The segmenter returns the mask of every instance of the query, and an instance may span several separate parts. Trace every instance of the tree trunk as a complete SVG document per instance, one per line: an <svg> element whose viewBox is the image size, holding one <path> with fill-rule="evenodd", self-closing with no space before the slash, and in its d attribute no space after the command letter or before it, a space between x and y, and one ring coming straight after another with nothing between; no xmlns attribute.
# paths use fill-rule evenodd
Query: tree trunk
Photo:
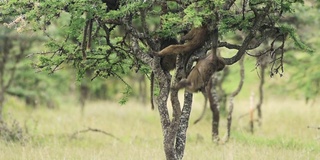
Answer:
<svg viewBox="0 0 320 160"><path fill-rule="evenodd" d="M206 91L207 89L207 95L209 100L210 106L210 108L212 112L213 117L212 120L212 140L217 143L220 140L219 135L219 123L220 119L219 110L218 101L218 97L215 86L216 82L216 77L214 74L209 81L208 85Z"/></svg>
<svg viewBox="0 0 320 160"><path fill-rule="evenodd" d="M0 122L4 121L3 120L3 112L4 98L4 93L2 89L0 92Z"/></svg>
<svg viewBox="0 0 320 160"><path fill-rule="evenodd" d="M219 136L219 127L220 115L218 101L219 101L217 92L216 88L218 80L217 73L216 73L212 75L206 87L207 96L209 100L210 108L212 112L213 115L212 120L212 141L218 143L220 139ZM212 51L214 51L214 53L217 53L218 43L219 32L218 28L215 28L213 31L213 35L211 36L212 44Z"/></svg>
<svg viewBox="0 0 320 160"><path fill-rule="evenodd" d="M218 75L217 88L216 86L219 100L218 103L219 101L219 108L220 114L225 115L226 115L227 111L227 94L223 88L222 85L223 87L223 82L225 82L225 78L229 75L229 71L230 72L228 67L226 66L223 70L223 71L218 73L219 77Z"/></svg>
<svg viewBox="0 0 320 160"><path fill-rule="evenodd" d="M167 160L180 160L183 158L186 141L186 134L188 126L190 114L191 113L192 97L193 94L185 92L184 99L184 103L182 111L181 110L180 102L178 96L178 90L172 89L170 89L171 79L171 75L168 73L170 72L164 73L160 67L160 70L156 69L154 71L155 76L158 80L160 89L160 93L157 99L158 103L158 108L161 120L161 125L163 130L164 142L164 149ZM179 55L177 61L176 74L174 75L174 79L172 83L174 85L179 82L183 74L184 69L183 66L184 65L183 60ZM167 103L168 97L170 90L171 90L170 96L171 95L170 99L173 109L172 119L170 122L170 118L167 107Z"/></svg>
<svg viewBox="0 0 320 160"><path fill-rule="evenodd" d="M189 122L189 119L191 111L192 100L193 94L186 92L185 91L184 98L184 105L182 110L182 114L181 114L179 127L177 132L176 143L176 149L177 157L179 160L183 158L185 146L186 144L186 135Z"/></svg>
<svg viewBox="0 0 320 160"><path fill-rule="evenodd" d="M263 88L264 82L265 76L264 78L266 65L261 65L260 74L261 77L260 78L259 93L259 101L256 107L257 108L258 118L258 123L259 127L261 125L262 113L261 108L263 101Z"/></svg>
<svg viewBox="0 0 320 160"><path fill-rule="evenodd" d="M242 58L241 58L239 62L240 68L240 81L236 90L232 93L231 92L230 99L230 103L228 112L227 121L227 135L225 141L226 143L229 139L231 134L231 132L232 116L234 105L233 101L235 97L239 94L242 88L244 81L245 75L244 71L245 73L244 66L244 59L245 55L244 54Z"/></svg>
<svg viewBox="0 0 320 160"><path fill-rule="evenodd" d="M159 112L162 129L164 139L163 141L164 149L166 157L167 160L175 160L177 159L174 147L174 143L176 130L174 126L175 124L170 121L170 119L169 112L167 106L167 101L169 96L170 88L171 77L168 73L164 73L160 66L160 57L155 57L154 60L154 67L153 65L154 72L154 76L158 79L160 91L159 95L157 99L158 105L158 110Z"/></svg>
<svg viewBox="0 0 320 160"><path fill-rule="evenodd" d="M173 120L176 120L172 122L170 120L169 112L167 106L167 101L169 96L171 79L171 75L167 72L165 73L162 69L160 65L160 57L157 56L153 57L153 61L149 55L145 54L139 50L138 39L134 37L132 37L133 41L134 54L140 59L147 64L148 64L153 67L152 68L154 74L154 78L156 78L160 89L159 95L157 98L158 110L160 117L161 126L164 139L163 142L165 155L167 160L177 160L177 156L175 148L175 143L177 128L175 125L179 122L180 118L176 115L176 111L172 112L174 113ZM176 105L178 104L173 104L174 110L177 110L177 108L181 107ZM170 98L172 103L173 99L174 96ZM159 48L155 48L154 50L159 50ZM176 98L178 98L178 96L176 96Z"/></svg>
<svg viewBox="0 0 320 160"><path fill-rule="evenodd" d="M3 120L3 113L4 97L5 92L4 81L4 66L3 59L0 63L0 122L4 121Z"/></svg>
<svg viewBox="0 0 320 160"><path fill-rule="evenodd" d="M3 40L2 40L3 42L0 41L1 45L5 46L3 47L5 48L0 48L0 122L2 122L3 118L3 113L4 98L5 90L4 77L5 63L6 63L9 50L8 47L10 45L6 44L10 41L6 38Z"/></svg>
<svg viewBox="0 0 320 160"><path fill-rule="evenodd" d="M168 111L167 106L167 102L169 94L170 79L164 80L159 79L160 89L160 93L158 99L157 98L158 104L158 110L160 115L160 119L163 133L164 141L163 140L164 145L164 149L166 157L167 160L175 160L176 158L174 150L174 139L175 135L173 133L170 120Z"/></svg>
<svg viewBox="0 0 320 160"><path fill-rule="evenodd" d="M89 93L90 91L88 82L83 82L80 86L80 100L79 98L81 110L81 114L82 118L84 116L85 104L88 98Z"/></svg>
<svg viewBox="0 0 320 160"><path fill-rule="evenodd" d="M250 131L253 135L254 131L254 117L253 115L255 110L254 105L254 99L255 95L254 92L252 92L250 98L249 113L249 123Z"/></svg>

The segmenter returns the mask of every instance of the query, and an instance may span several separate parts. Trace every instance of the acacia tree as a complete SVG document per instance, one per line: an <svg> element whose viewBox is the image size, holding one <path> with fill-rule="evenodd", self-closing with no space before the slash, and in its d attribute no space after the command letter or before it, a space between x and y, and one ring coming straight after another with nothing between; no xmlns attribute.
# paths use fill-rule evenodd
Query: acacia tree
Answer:
<svg viewBox="0 0 320 160"><path fill-rule="evenodd" d="M3 122L3 113L2 113L5 100L5 94L7 94L13 85L16 77L17 72L19 72L19 66L20 62L24 60L23 57L26 56L26 52L31 46L35 38L31 38L27 36L18 34L11 29L6 28L8 27L1 26L3 27L0 27L1 30L0 35L0 122ZM3 21L8 21L8 19L4 19Z"/></svg>
<svg viewBox="0 0 320 160"><path fill-rule="evenodd" d="M185 92L182 108L178 96L178 90L171 88L171 84L175 85L182 77L186 77L185 71L191 69L186 66L194 60L193 56L203 55L209 50L215 51L222 47L235 51L231 58L222 58L227 65L231 65L240 60L243 55L259 47L262 43L266 42L268 47L265 51L255 55L249 54L256 57L265 54L270 54L273 59L272 74L283 73L283 58L286 39L293 41L299 49L309 50L307 46L301 43L293 28L279 21L292 10L292 5L297 2L304 2L300 0L293 1L287 0L244 0L240 1L232 0L219 0L215 1L209 0L152 0L148 1L136 0L127 1L121 0L104 0L100 1L90 0L66 0L54 2L42 1L18 0L20 1L1 1L1 14L25 19L28 23L24 28L42 31L47 37L47 46L51 51L40 57L38 66L46 70L56 71L61 64L68 63L77 68L80 78L88 70L94 70L95 76L107 77L117 77L123 81L122 77L133 69L146 74L153 72L160 90L157 98L157 102L164 139L164 150L167 159L182 159L186 142L186 135L192 103L192 93ZM173 79L168 70L163 70L160 62L162 58L152 54L159 51L162 42L169 38L176 38L184 32L202 26L207 26L209 30L206 39L206 43L201 48L187 55L178 55L176 59L176 71ZM233 43L224 35L235 35L240 33L244 39L239 43ZM167 102L170 91L173 110L172 116L169 115ZM50 35L48 30L56 32Z"/></svg>

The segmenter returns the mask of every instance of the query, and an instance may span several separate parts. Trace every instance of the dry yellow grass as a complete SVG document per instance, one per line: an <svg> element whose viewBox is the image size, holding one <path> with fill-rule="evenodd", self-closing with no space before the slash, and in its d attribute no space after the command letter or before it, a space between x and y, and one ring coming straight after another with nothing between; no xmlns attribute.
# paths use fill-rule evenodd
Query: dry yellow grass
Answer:
<svg viewBox="0 0 320 160"><path fill-rule="evenodd" d="M124 106L121 106L114 102L92 102L86 107L85 115L81 117L79 107L72 105L63 106L57 110L49 110L40 108L36 110L29 110L24 107L11 107L6 109L6 113L10 113L12 117L18 120L21 125L27 126L30 137L23 145L11 142L0 141L0 159L13 160L59 160L63 159L72 160L152 160L161 160L165 159L162 142L162 135L158 112L156 111L151 111L149 105L145 106L136 102L132 101ZM184 159L187 160L230 160L234 159L239 160L257 159L261 160L278 159L316 159L320 157L320 140L318 139L320 135L320 131L315 129L308 129L307 126L320 126L320 109L318 105L308 106L302 101L290 99L266 99L266 102L263 106L263 119L262 126L256 128L255 134L251 135L248 131L248 118L237 119L239 116L247 112L249 103L247 100L236 100L235 107L231 139L227 144L220 145L216 145L211 142L211 115L209 109L204 119L196 125L190 123ZM112 134L121 140L118 140L109 136L96 132L79 133L75 139L70 139L71 135L77 131L86 129L89 127L99 129ZM191 117L191 123L195 120L200 113L202 108L202 99L195 97L200 100L196 102ZM225 118L222 118L220 125L221 137L224 135L226 123Z"/></svg>

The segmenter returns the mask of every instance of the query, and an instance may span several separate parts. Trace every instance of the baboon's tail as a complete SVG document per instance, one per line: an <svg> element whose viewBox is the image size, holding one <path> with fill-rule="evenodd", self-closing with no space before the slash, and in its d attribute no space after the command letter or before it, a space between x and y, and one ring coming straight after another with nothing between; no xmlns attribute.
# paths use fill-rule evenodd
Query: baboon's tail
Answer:
<svg viewBox="0 0 320 160"><path fill-rule="evenodd" d="M151 96L150 94L151 104L151 108L153 111L155 107L154 106L154 74L152 71L150 78L151 79L150 92Z"/></svg>

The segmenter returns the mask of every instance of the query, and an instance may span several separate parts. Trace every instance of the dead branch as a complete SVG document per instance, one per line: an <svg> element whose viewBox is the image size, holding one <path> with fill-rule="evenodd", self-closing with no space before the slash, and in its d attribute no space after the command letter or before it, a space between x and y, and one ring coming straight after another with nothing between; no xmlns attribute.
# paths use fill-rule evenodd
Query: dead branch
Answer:
<svg viewBox="0 0 320 160"><path fill-rule="evenodd" d="M230 102L228 114L227 121L227 135L225 137L224 142L227 142L229 140L231 132L232 116L234 106L233 101L234 97L236 97L238 95L242 88L244 81L245 75L244 71L245 73L244 66L244 55L240 60L239 62L240 66L240 79L241 77L239 84L238 83L238 87L230 96Z"/></svg>
<svg viewBox="0 0 320 160"><path fill-rule="evenodd" d="M249 115L250 115L250 113L255 111L257 108L253 108L252 112L251 110L246 113L243 114L238 117L238 120L243 118Z"/></svg>
<svg viewBox="0 0 320 160"><path fill-rule="evenodd" d="M312 126L307 126L307 128L312 129L316 129L320 130L320 127Z"/></svg>
<svg viewBox="0 0 320 160"><path fill-rule="evenodd" d="M70 136L70 139L75 139L77 135L81 133L85 133L90 131L92 132L96 132L104 134L113 138L119 141L121 141L121 140L112 134L99 129L96 129L88 127L88 129L80 130L74 133Z"/></svg>
<svg viewBox="0 0 320 160"><path fill-rule="evenodd" d="M262 64L260 70L260 77L259 92L259 101L255 108L257 108L258 113L259 125L260 127L261 123L262 115L261 107L263 103L264 96L264 92L263 88L265 79L265 74L266 64Z"/></svg>

